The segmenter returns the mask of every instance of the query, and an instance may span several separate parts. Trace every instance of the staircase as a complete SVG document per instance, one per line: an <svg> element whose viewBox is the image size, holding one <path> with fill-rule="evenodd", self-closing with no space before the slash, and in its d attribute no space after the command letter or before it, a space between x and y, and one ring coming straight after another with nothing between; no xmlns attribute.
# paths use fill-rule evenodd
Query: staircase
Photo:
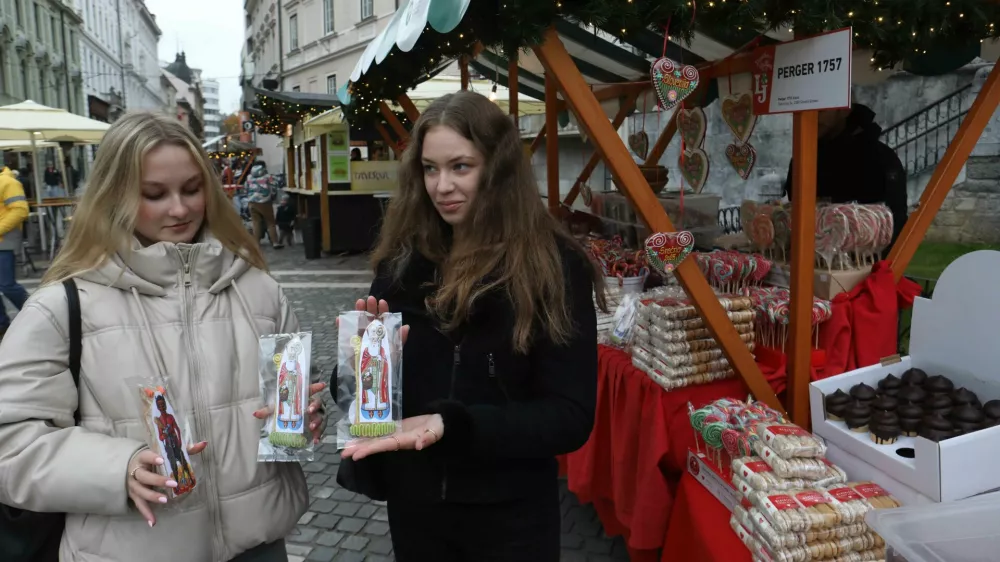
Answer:
<svg viewBox="0 0 1000 562"><path fill-rule="evenodd" d="M880 139L896 152L906 171L908 178L913 178L934 167L941 159L949 144L957 132L962 120L967 113L971 102L966 94L972 86L968 84L884 130Z"/></svg>

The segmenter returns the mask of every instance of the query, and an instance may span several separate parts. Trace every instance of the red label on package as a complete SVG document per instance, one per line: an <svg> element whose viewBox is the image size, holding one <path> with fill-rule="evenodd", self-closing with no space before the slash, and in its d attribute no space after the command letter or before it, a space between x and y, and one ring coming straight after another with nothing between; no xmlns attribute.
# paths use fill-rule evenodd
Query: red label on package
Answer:
<svg viewBox="0 0 1000 562"><path fill-rule="evenodd" d="M742 470L744 476L747 476L751 473L756 473L771 472L773 469L766 462L762 461L752 461L750 462L746 462Z"/></svg>
<svg viewBox="0 0 1000 562"><path fill-rule="evenodd" d="M854 490L856 491L865 498L888 496L888 492L875 483L864 483L854 486Z"/></svg>
<svg viewBox="0 0 1000 562"><path fill-rule="evenodd" d="M854 490L848 487L843 487L841 488L832 489L827 492L834 498L841 502L845 502L861 500L864 498Z"/></svg>
<svg viewBox="0 0 1000 562"><path fill-rule="evenodd" d="M792 496L786 495L774 495L772 496L768 496L768 499L773 506L778 510L793 509L797 509L802 506Z"/></svg>
<svg viewBox="0 0 1000 562"><path fill-rule="evenodd" d="M830 503L830 499L819 492L813 491L805 491L796 494L795 498L801 503L801 505L807 508L814 506L814 505Z"/></svg>
<svg viewBox="0 0 1000 562"><path fill-rule="evenodd" d="M768 441L779 435L784 436L795 436L810 437L811 434L798 426L788 425L773 425L767 427L767 432L771 435L765 435Z"/></svg>
<svg viewBox="0 0 1000 562"><path fill-rule="evenodd" d="M748 510L752 508L753 507L750 501L745 497L744 497L740 499L740 504L744 509Z"/></svg>

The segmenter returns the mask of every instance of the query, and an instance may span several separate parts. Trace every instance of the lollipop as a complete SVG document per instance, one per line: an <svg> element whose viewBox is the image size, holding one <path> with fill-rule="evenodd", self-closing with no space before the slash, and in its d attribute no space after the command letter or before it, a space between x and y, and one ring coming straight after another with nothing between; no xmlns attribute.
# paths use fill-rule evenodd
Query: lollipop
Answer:
<svg viewBox="0 0 1000 562"><path fill-rule="evenodd" d="M815 238L815 253L825 262L828 269L832 268L832 260L843 248L848 235L848 226L846 217L833 206L824 206L819 209L816 218L817 222Z"/></svg>
<svg viewBox="0 0 1000 562"><path fill-rule="evenodd" d="M727 429L727 425L720 421L706 424L702 432L702 436L706 444L714 449L718 449L722 448L722 433Z"/></svg>
<svg viewBox="0 0 1000 562"><path fill-rule="evenodd" d="M763 251L771 248L774 241L774 226L770 215L759 214L751 220L750 229L752 233L752 238L755 243L756 247Z"/></svg>
<svg viewBox="0 0 1000 562"><path fill-rule="evenodd" d="M784 252L790 247L791 237L791 216L789 211L783 207L775 207L772 215L772 219L774 235L774 247L780 251L784 259Z"/></svg>
<svg viewBox="0 0 1000 562"><path fill-rule="evenodd" d="M741 434L737 431L733 429L724 429L721 435L721 441L724 448L731 458L737 458L739 455L739 441Z"/></svg>

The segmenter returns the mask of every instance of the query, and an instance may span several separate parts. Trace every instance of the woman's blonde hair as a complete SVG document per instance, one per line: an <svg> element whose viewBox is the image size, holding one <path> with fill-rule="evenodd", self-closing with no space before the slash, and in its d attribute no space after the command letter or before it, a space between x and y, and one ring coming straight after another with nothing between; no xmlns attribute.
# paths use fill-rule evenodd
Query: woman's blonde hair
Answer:
<svg viewBox="0 0 1000 562"><path fill-rule="evenodd" d="M527 353L536 329L559 345L567 342L575 331L569 311L560 245L573 249L586 264L597 293L597 303L602 310L606 309L603 278L577 241L548 213L539 196L539 191L517 129L510 118L483 95L462 91L439 98L428 106L413 127L410 143L403 154L399 175L399 189L390 202L372 258L375 268L386 265L399 280L415 251L438 265L441 273L440 284L425 304L448 331L465 322L476 301L492 290L499 289L507 294L515 313L513 347L516 352ZM464 236L451 244L451 227L444 222L429 197L424 184L423 143L427 132L437 126L447 126L471 142L485 158L480 183Z"/></svg>
<svg viewBox="0 0 1000 562"><path fill-rule="evenodd" d="M101 142L84 193L75 211L64 245L41 281L43 285L56 283L102 265L109 256L120 252L127 261L127 253L131 247L141 195L142 164L146 155L157 146L172 145L188 149L202 173L206 205L202 232L208 232L225 247L257 268L266 269L266 263L258 245L247 231L235 209L226 196L219 179L212 169L208 156L191 132L180 121L146 111L124 115L108 129Z"/></svg>

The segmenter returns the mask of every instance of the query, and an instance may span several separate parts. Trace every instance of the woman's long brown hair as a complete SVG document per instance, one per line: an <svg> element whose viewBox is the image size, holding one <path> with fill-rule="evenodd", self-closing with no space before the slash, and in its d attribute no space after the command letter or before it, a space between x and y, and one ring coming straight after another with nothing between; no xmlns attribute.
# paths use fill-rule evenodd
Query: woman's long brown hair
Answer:
<svg viewBox="0 0 1000 562"><path fill-rule="evenodd" d="M394 277L399 280L415 251L437 264L441 277L438 289L427 301L428 310L440 319L445 330L451 330L464 323L476 301L495 288L505 291L515 311L514 352L528 353L534 329L540 329L556 344L566 344L573 332L558 241L578 252L592 276L600 309L606 310L603 277L581 247L544 207L518 129L499 107L480 94L464 91L440 97L429 105L414 125L410 142L401 159L399 190L391 200L372 259L375 269L387 264ZM425 189L422 155L426 132L437 126L449 127L470 141L485 159L478 190L461 235L452 242L451 227L440 216Z"/></svg>

